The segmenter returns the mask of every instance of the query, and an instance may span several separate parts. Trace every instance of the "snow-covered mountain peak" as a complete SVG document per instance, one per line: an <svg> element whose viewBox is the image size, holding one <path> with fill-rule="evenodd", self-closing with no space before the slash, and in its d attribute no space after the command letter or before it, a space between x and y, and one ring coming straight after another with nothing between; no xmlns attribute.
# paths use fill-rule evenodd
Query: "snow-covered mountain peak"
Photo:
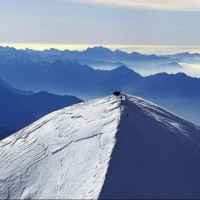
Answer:
<svg viewBox="0 0 200 200"><path fill-rule="evenodd" d="M17 199L21 198L32 199L61 199L122 198L159 198L163 196L167 198L172 197L200 197L198 185L200 184L200 175L199 171L200 163L199 144L200 146L200 128L176 115L140 98L129 96L121 103L121 99L114 96L110 96L105 98L95 100L75 105L52 113L42 118L24 129L0 142L0 199L12 198Z"/></svg>

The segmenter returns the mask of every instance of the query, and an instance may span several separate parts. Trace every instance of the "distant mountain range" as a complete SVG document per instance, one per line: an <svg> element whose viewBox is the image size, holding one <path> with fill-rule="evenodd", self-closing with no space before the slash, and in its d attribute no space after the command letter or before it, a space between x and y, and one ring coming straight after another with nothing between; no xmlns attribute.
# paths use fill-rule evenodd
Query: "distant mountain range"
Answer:
<svg viewBox="0 0 200 200"><path fill-rule="evenodd" d="M8 61L0 63L0 76L8 83L22 90L31 90L35 92L41 91L45 91L57 94L68 94L77 96L83 99L88 99L95 98L111 94L115 90L119 90L146 98L172 110L177 113L197 123L200 123L200 119L199 114L195 114L191 119L188 112L197 113L197 106L199 106L200 98L200 78L193 78L188 76L183 73L172 74L162 73L144 77L124 65L112 70L96 70L86 65L82 65L76 61L66 61L56 60L52 62L44 61L40 61L34 62L30 59L26 57L20 57L16 56ZM172 100L180 102L175 107ZM190 106L188 109L188 101ZM177 108L181 105L180 109Z"/></svg>
<svg viewBox="0 0 200 200"><path fill-rule="evenodd" d="M41 61L39 60L48 61L53 61L57 59L64 60L75 59L73 60L82 59L88 59L96 61L107 61L111 62L124 61L128 61L139 60L143 62L145 60L149 60L147 61L154 60L159 60L166 61L170 60L170 58L162 56L152 55L144 55L136 52L130 53L131 54L119 50L111 51L110 49L106 48L99 46L101 47L97 47L89 48L83 51L73 51L67 50L61 51L53 48L48 50L40 51L36 51L28 49L24 50L17 50L14 48L4 47L0 47L0 51L1 61L5 61L8 60L13 57L17 56L26 57L34 61Z"/></svg>
<svg viewBox="0 0 200 200"><path fill-rule="evenodd" d="M89 99L103 96L111 94L116 89L124 91L128 93L141 96L159 104L199 124L200 124L200 117L196 108L200 106L200 79L190 77L182 73L172 74L163 73L165 71L182 71L182 66L177 63L186 62L197 62L200 57L200 54L195 54L183 53L179 54L162 56L152 55L145 55L135 52L130 54L119 50L113 51L109 49L101 47L88 48L87 50L81 52L77 51L68 51L70 50L61 51L54 49L40 51L36 51L28 49L24 50L17 50L13 48L0 47L0 77L10 84L22 90L16 92L19 94L30 94L33 92L25 92L31 90L35 92L44 91L59 94L69 94L77 96L84 99ZM158 74L144 77L129 68L144 70L152 72L162 72ZM127 63L128 68L122 64ZM95 68L105 70L95 70Z"/></svg>
<svg viewBox="0 0 200 200"><path fill-rule="evenodd" d="M96 70L86 65L82 65L75 61L65 61L57 60L51 63L49 62L34 62L27 58L14 57L14 58L6 63L0 63L0 71L1 77L7 82L12 85L23 90L44 91L60 94L68 94L77 95L83 98L88 97L98 97L112 93L113 90L117 89L134 94L147 97L158 97L156 96L170 97L193 98L200 97L200 93L195 89L200 87L200 79L190 77L182 73L173 74L161 73L144 77L125 66L121 66L112 70Z"/></svg>
<svg viewBox="0 0 200 200"><path fill-rule="evenodd" d="M172 55L168 55L167 57L177 60L179 62L194 63L192 64L199 63L200 63L200 54L198 53L190 53L187 52L183 53L179 53Z"/></svg>
<svg viewBox="0 0 200 200"><path fill-rule="evenodd" d="M150 55L146 55L135 52L129 53L118 50L113 51L107 48L106 48L100 46L98 47L89 48L83 51L75 51L65 50L61 51L53 48L48 50L40 51L35 51L30 49L22 50L16 50L15 48L5 47L0 47L0 61L5 62L9 60L14 57L25 57L30 59L33 61L45 61L52 62L58 59L63 61L70 60L74 60L78 61L83 64L85 64L96 67L105 67L105 65L116 67L116 63L122 63L126 65L130 65L132 67L148 67L157 66L163 64L178 63L186 61L192 63L196 62L200 63L200 54L196 54L184 53L172 55L159 56L154 54Z"/></svg>
<svg viewBox="0 0 200 200"><path fill-rule="evenodd" d="M4 81L0 80L0 135L0 139L1 139L18 130L28 125L47 114L51 112L65 107L77 103L82 102L82 100L77 98L73 96L61 96L52 94L45 92L41 92L30 95L31 94L18 94L20 90L15 89L15 91L13 91L12 87L7 84L5 85Z"/></svg>

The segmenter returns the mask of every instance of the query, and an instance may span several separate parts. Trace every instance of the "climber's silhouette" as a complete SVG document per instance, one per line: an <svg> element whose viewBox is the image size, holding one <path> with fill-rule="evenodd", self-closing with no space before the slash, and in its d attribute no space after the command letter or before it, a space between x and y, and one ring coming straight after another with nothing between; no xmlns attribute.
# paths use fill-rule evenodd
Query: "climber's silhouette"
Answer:
<svg viewBox="0 0 200 200"><path fill-rule="evenodd" d="M112 95L119 96L121 95L121 91L116 91L112 93L114 94Z"/></svg>
<svg viewBox="0 0 200 200"><path fill-rule="evenodd" d="M122 105L125 100L125 95L120 91L114 91L113 94L114 95L117 97L119 97L121 102L121 107Z"/></svg>
<svg viewBox="0 0 200 200"><path fill-rule="evenodd" d="M121 103L122 105L123 103L123 101L122 94L120 95Z"/></svg>

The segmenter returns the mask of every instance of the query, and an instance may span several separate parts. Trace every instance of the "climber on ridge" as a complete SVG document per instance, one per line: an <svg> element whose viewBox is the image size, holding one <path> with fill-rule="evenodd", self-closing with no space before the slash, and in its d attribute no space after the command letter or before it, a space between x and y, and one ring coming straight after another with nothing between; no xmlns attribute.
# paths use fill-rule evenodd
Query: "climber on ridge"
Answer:
<svg viewBox="0 0 200 200"><path fill-rule="evenodd" d="M121 103L122 106L124 99L125 101L125 95L122 95L124 94L120 91L116 91L112 93L114 94L113 95L117 96L115 97L120 97Z"/></svg>
<svg viewBox="0 0 200 200"><path fill-rule="evenodd" d="M115 91L114 90L113 95L118 97L119 96L121 95L121 91Z"/></svg>

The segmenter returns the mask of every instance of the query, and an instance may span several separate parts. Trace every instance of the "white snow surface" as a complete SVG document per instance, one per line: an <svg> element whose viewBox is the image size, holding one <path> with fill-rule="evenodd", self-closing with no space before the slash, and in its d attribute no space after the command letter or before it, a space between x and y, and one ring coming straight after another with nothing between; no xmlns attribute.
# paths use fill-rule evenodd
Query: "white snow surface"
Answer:
<svg viewBox="0 0 200 200"><path fill-rule="evenodd" d="M160 107L140 98L126 95L126 99L121 106L120 100L113 96L103 98L75 105L52 113L42 118L29 126L0 142L0 199L87 199L108 198L167 198L200 197L200 193L198 187L200 183L200 173L198 172L200 165L200 155L199 151L200 143L200 128L194 124L187 121ZM170 186L169 182L173 182Z"/></svg>
<svg viewBox="0 0 200 200"><path fill-rule="evenodd" d="M99 194L104 181L107 168L111 153L115 143L115 136L120 116L120 109L118 101L112 97L101 99L83 103L54 112L44 117L26 128L7 138L0 142L0 199L5 199L9 198L16 199L85 199L97 198Z"/></svg>

